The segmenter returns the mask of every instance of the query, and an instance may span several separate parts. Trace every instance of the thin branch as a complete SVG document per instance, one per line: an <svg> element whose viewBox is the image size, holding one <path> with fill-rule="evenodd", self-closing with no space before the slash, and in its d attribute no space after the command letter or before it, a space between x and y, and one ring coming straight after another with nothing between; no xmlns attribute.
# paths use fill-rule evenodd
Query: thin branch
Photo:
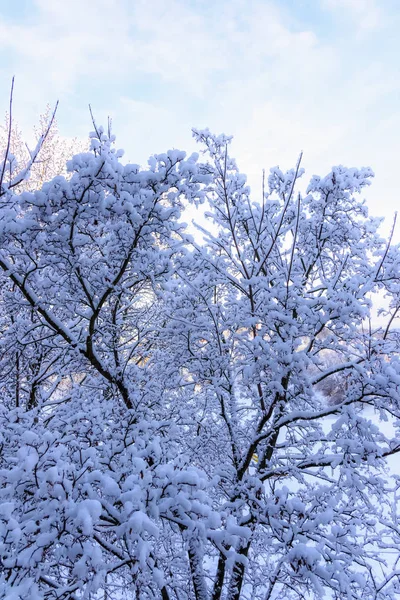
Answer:
<svg viewBox="0 0 400 600"><path fill-rule="evenodd" d="M286 290L287 288L287 296L286 301L288 300L289 294L289 285L294 258L295 249L296 245L297 238L300 213L300 193L298 193L297 206L297 212L295 229L292 247L291 250L291 254L288 272Z"/></svg>
<svg viewBox="0 0 400 600"><path fill-rule="evenodd" d="M7 160L9 154L11 142L12 124L12 116L13 94L15 77L13 76L11 85L9 105L9 125L8 130L7 143L5 155L3 161L2 170L0 178L0 195L1 193Z"/></svg>
<svg viewBox="0 0 400 600"><path fill-rule="evenodd" d="M397 210L394 215L394 217L390 235L386 246L385 251L376 272L374 280L376 281L378 277L380 271L383 265L386 258L391 245L397 219Z"/></svg>
<svg viewBox="0 0 400 600"><path fill-rule="evenodd" d="M286 213L293 194L295 184L297 180L303 153L301 152L297 162L294 176L288 198L287 199L284 205L278 226L269 248L261 264L260 264L258 272L260 272L268 259L276 243L280 233L283 223L284 217Z"/></svg>

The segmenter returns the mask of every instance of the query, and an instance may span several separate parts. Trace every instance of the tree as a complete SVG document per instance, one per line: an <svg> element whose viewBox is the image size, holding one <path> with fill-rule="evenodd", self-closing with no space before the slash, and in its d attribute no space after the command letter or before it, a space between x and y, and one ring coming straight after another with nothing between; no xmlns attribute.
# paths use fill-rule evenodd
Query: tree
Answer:
<svg viewBox="0 0 400 600"><path fill-rule="evenodd" d="M36 392L15 406L15 378L6 381L1 415L0 596L13 598L142 598L221 600L291 598L394 599L400 591L398 564L400 541L396 497L399 479L385 475L387 459L400 451L400 443L379 426L386 418L398 431L400 366L398 355L398 333L393 324L399 309L399 248L378 235L379 220L368 218L366 206L357 196L370 181L372 170L336 167L325 178L313 177L304 196L297 192L301 164L286 172L273 168L259 204L251 200L249 187L228 153L229 138L198 130L193 133L208 155L204 161L175 150L151 158L147 169L121 163L110 132L94 127L91 151L75 156L68 164L69 178L57 177L37 191L14 195L8 187L2 188L0 265L8 285L1 311L14 310L5 338L21 345L35 343L41 354L40 369L33 374L20 366L19 379ZM213 225L200 244L187 235L179 214L186 203L206 203ZM383 290L390 302L387 327L379 329L371 321L371 295ZM326 396L341 376L342 390L332 403ZM11 350L11 343L2 345L4 365Z"/></svg>
<svg viewBox="0 0 400 600"><path fill-rule="evenodd" d="M43 112L39 117L38 125L34 127L34 139L43 141L40 146L40 154L35 159L33 163L28 167L33 153L24 142L23 133L9 112L5 114L4 123L0 128L0 147L5 151L9 143L7 167L7 171L3 176L3 180L6 181L5 174L10 179L13 173L23 172L27 171L27 175L18 184L18 192L39 190L44 183L59 175L67 176L66 164L73 154L81 152L87 149L83 143L79 142L77 138L68 140L60 136L54 109L48 104ZM0 156L2 162L4 157Z"/></svg>
<svg viewBox="0 0 400 600"><path fill-rule="evenodd" d="M75 153L83 152L85 145L75 138L68 142L59 135L56 117L57 104L53 110L49 104L40 116L38 125L34 127L35 148L31 150L24 142L22 132L12 115L14 79L11 90L9 111L5 116L4 125L0 127L0 146L3 150L0 163L2 187L0 197L8 189L12 188L14 192L32 191L40 189L45 182L59 175L68 176L65 163ZM8 389L8 396L17 406L21 403L30 406L36 405L36 396L40 381L48 380L52 373L47 371L44 360L49 348L41 347L22 330L21 313L20 306L15 305L15 296L9 292L8 286L3 282L1 293L1 302L4 308L1 330L0 357L3 357L0 380L4 390ZM25 325L31 329L35 326L35 314L33 310L25 314Z"/></svg>
<svg viewBox="0 0 400 600"><path fill-rule="evenodd" d="M395 439L385 439L372 421L390 415L398 425L398 333L390 330L399 305L399 250L377 236L378 221L368 218L365 204L354 197L369 183L372 171L336 167L326 178L312 177L305 199L294 190L301 173L300 164L286 173L272 168L262 205L250 203L250 191L227 152L229 138L212 136L207 132L194 132L197 139L205 144L212 161L202 168L212 177L207 193L216 235L204 231L208 252L200 246L173 296L186 301L176 308L188 325L175 330L174 348L180 340L192 376L202 390L204 415L198 422L206 438L214 428L214 438L224 438L212 470L217 472L219 460L223 464L219 489L227 519L248 528L248 535L234 545L236 556L233 561L226 546L219 547L217 572L214 576L212 598L229 597L304 597L328 586L334 597L384 597L396 593L376 584L372 562L382 557L369 546L375 535L377 512L388 527L393 499L377 476L378 463L400 449ZM391 312L384 330L373 330L369 318L371 306L370 294L382 289L391 299ZM345 393L333 407L321 393L321 384L325 386L340 373L345 382ZM398 553L398 538L390 544L385 538L384 546ZM361 564L372 577L361 585Z"/></svg>

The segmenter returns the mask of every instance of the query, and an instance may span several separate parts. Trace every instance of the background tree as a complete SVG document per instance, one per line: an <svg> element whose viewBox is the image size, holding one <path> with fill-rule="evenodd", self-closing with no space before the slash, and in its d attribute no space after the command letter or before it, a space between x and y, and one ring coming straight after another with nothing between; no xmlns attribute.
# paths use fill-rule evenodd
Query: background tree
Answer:
<svg viewBox="0 0 400 600"><path fill-rule="evenodd" d="M39 190L44 183L59 175L67 176L66 162L74 155L87 149L88 145L76 138L69 139L62 137L59 133L57 121L53 108L48 104L43 112L39 117L38 123L33 130L33 136L35 140L43 139L40 149L40 154L29 169L29 175L18 184L18 192ZM4 151L7 147L9 133L10 137L9 155L13 158L8 163L8 174L10 171L20 172L26 169L31 158L31 152L25 141L25 137L17 122L6 112L3 123L0 127L0 148Z"/></svg>

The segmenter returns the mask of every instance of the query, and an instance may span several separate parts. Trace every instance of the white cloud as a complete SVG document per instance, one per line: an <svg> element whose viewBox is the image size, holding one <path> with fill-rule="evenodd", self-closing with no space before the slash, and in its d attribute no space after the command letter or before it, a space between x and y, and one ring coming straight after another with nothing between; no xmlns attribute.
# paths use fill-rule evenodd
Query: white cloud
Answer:
<svg viewBox="0 0 400 600"><path fill-rule="evenodd" d="M302 10L289 12L284 3L260 0L239 0L189 3L185 0L97 0L70 0L66 2L36 0L37 18L32 14L29 21L15 21L11 24L0 17L0 51L11 53L17 76L16 99L17 118L28 121L50 101L61 98L60 121L70 120L70 134L83 134L90 126L86 105L91 100L99 122L111 113L115 118L116 132L130 159L143 162L150 153L164 150L167 146L192 147L190 129L193 125L236 134L234 148L243 167L254 174L257 187L260 170L278 162L284 167L292 166L300 150L305 150L304 164L312 171L329 168L333 163L373 163L386 197L395 196L393 172L400 148L394 129L400 125L391 107L382 109L389 97L398 95L399 87L393 68L377 47L372 60L365 57L365 38L353 40L353 32L385 31L389 21L387 11L374 0L321 0L321 6L337 17L336 34L327 38L316 20L304 23ZM126 97L144 75L151 76L144 95L148 101ZM8 87L11 71L3 65L0 76L5 91ZM342 20L349 21L351 33L343 34ZM95 97L83 97L82 85L87 95L95 90ZM3 105L6 109L7 95L4 91Z"/></svg>
<svg viewBox="0 0 400 600"><path fill-rule="evenodd" d="M337 13L345 20L349 17L360 33L371 31L377 29L383 24L384 18L384 13L381 4L376 1L378 0L322 0L322 4L328 9Z"/></svg>

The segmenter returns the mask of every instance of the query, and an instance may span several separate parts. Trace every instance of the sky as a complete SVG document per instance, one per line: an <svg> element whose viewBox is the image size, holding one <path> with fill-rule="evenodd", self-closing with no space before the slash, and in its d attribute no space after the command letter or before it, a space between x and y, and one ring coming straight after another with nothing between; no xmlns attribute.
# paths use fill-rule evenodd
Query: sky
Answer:
<svg viewBox="0 0 400 600"><path fill-rule="evenodd" d="M0 0L0 112L7 109L11 77L16 75L14 114L23 131L30 131L46 104L59 101L58 122L61 135L85 137L92 128L87 104L91 103L97 122L104 124L111 115L118 146L124 148L126 160L145 164L149 155L173 148L195 150L190 128L203 127L235 136L232 151L242 172L248 173L256 200L261 191L261 171L277 164L284 169L293 167L301 150L304 154L303 163L307 175L327 173L332 165L371 166L377 176L367 196L371 214L385 216L388 228L398 204L398 183L400 147L400 2L396 0Z"/></svg>

